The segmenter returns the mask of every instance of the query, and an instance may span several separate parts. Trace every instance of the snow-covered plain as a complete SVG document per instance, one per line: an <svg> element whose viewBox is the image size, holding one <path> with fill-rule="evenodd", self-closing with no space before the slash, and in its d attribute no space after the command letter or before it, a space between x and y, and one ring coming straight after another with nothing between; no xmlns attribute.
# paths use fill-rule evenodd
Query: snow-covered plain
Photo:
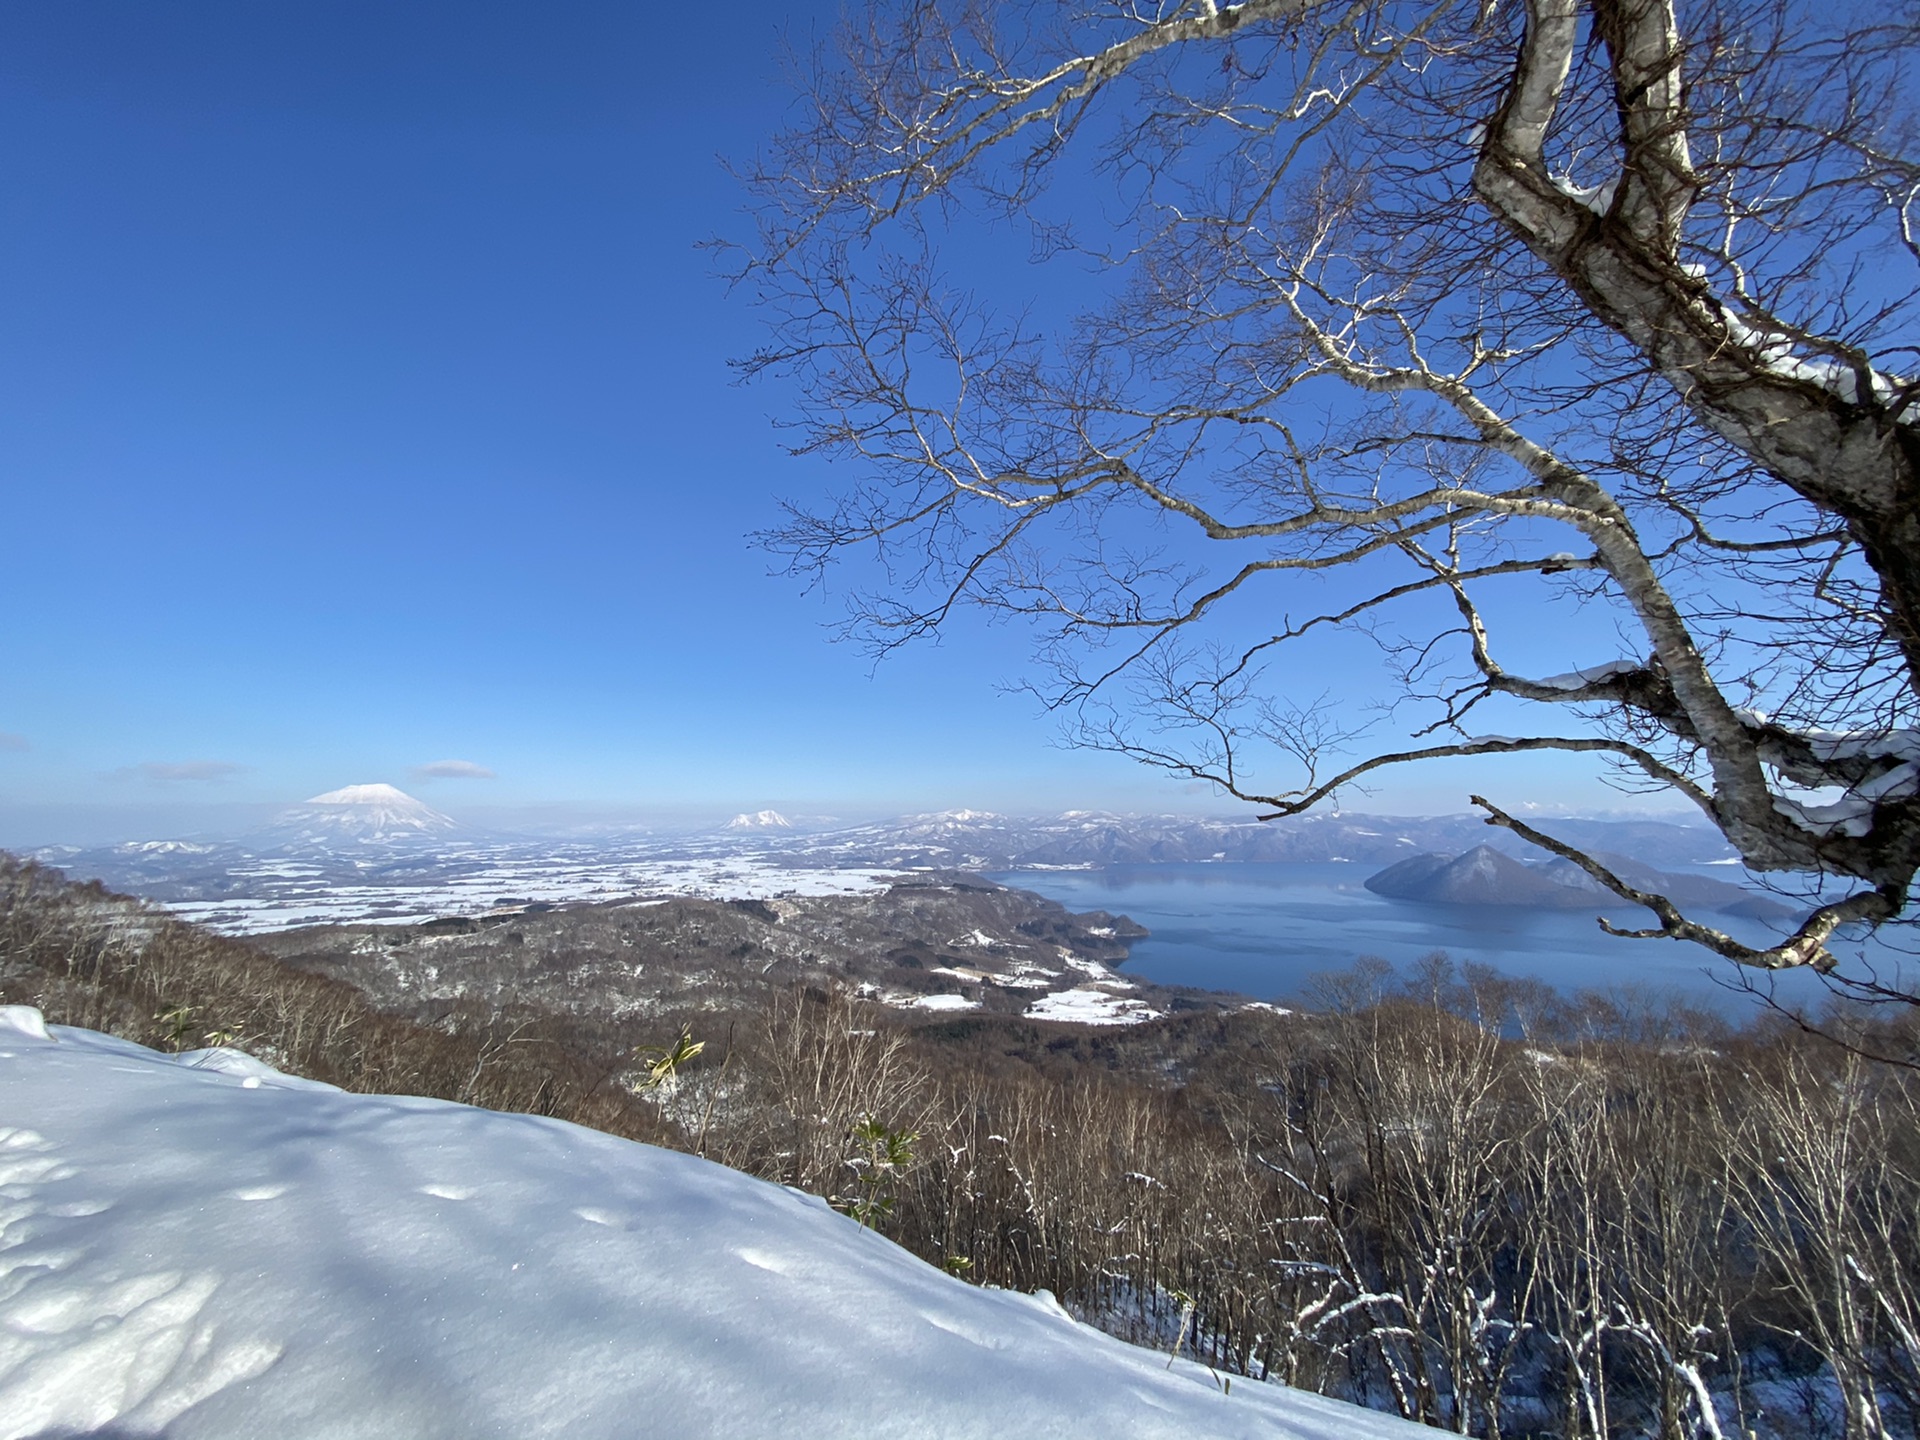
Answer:
<svg viewBox="0 0 1920 1440"><path fill-rule="evenodd" d="M360 883L347 882L320 866L285 860L262 861L233 873L250 893L213 900L169 900L166 907L183 919L229 934L257 934L305 926L346 923L417 923L444 916L481 914L505 902L607 902L635 897L731 900L869 893L884 889L900 872L864 868L826 869L792 867L760 856L666 859L615 854L592 856L562 853L537 858L475 850L446 861L441 873L415 883L382 875Z"/></svg>
<svg viewBox="0 0 1920 1440"><path fill-rule="evenodd" d="M0 1440L62 1436L301 1437L513 1437L901 1436L1296 1437L1300 1440L1378 1440L1424 1433L1401 1422L1306 1394L1244 1381L1225 1392L1202 1367L1124 1345L1073 1322L1048 1298L980 1290L948 1277L815 1200L698 1160L553 1121L419 1099L361 1096L290 1078L232 1050L169 1056L88 1031L43 1026L38 1011L7 1006L0 1024Z"/></svg>

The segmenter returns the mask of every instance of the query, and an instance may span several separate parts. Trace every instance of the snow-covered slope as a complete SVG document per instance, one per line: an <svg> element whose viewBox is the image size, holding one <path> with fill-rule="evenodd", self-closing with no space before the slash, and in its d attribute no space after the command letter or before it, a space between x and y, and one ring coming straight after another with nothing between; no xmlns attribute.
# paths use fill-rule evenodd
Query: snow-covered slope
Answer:
<svg viewBox="0 0 1920 1440"><path fill-rule="evenodd" d="M355 784L318 795L276 817L268 836L281 842L387 842L445 835L460 828L457 822L390 784Z"/></svg>
<svg viewBox="0 0 1920 1440"><path fill-rule="evenodd" d="M40 1025L39 1012L8 1006L0 1019L0 1440L79 1434L428 1440L487 1435L602 1440L618 1437L898 1436L1281 1437L1382 1440L1423 1431L1337 1402L1244 1381L1225 1394L1201 1368L1123 1345L1076 1324L1046 1300L975 1289L940 1273L814 1200L698 1160L545 1119L498 1114L430 1100L353 1095L289 1078L230 1050L166 1056L92 1032Z"/></svg>
<svg viewBox="0 0 1920 1440"><path fill-rule="evenodd" d="M775 809L764 809L758 812L737 814L722 828L733 831L789 830L793 828L792 822Z"/></svg>

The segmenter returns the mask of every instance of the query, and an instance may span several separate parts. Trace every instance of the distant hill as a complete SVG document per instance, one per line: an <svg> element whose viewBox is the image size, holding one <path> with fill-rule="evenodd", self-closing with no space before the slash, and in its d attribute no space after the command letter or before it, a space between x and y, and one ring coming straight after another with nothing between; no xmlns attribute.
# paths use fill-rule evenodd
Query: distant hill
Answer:
<svg viewBox="0 0 1920 1440"><path fill-rule="evenodd" d="M1484 843L1463 853L1423 853L1391 865L1365 880L1366 889L1390 898L1427 903L1567 909L1598 909L1623 902L1576 865L1558 856L1529 865ZM1788 907L1729 883L1704 877L1665 872L1628 857L1596 850L1593 857L1634 888L1665 895L1680 905L1765 919L1790 915Z"/></svg>
<svg viewBox="0 0 1920 1440"><path fill-rule="evenodd" d="M1391 898L1433 903L1566 908L1577 908L1592 904L1592 897L1560 883L1483 843L1462 854L1426 853L1405 859L1369 877L1364 883L1368 890Z"/></svg>

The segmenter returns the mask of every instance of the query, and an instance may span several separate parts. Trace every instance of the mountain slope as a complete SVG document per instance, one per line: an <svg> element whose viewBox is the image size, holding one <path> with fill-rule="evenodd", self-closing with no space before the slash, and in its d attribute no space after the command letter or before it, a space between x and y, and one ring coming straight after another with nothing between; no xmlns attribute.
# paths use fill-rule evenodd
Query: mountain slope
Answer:
<svg viewBox="0 0 1920 1440"><path fill-rule="evenodd" d="M9 1099L0 1162L9 1215L0 1299L0 1440L46 1435L165 1433L172 1440L513 1436L600 1440L657 1432L682 1437L909 1435L920 1437L1274 1437L1278 1440L1383 1440L1422 1433L1407 1424L1303 1393L1247 1382L1225 1393L1201 1367L1126 1346L1074 1323L1047 1299L973 1288L942 1274L815 1200L704 1162L553 1121L424 1100L350 1094L283 1076L232 1050L167 1056L87 1031L44 1027L36 1010L0 1008L0 1087Z"/></svg>
<svg viewBox="0 0 1920 1440"><path fill-rule="evenodd" d="M461 830L456 821L389 784L355 784L318 795L280 814L262 837L277 844L386 843L443 837Z"/></svg>
<svg viewBox="0 0 1920 1440"><path fill-rule="evenodd" d="M1363 882L1367 889L1390 898L1429 903L1595 910L1625 903L1572 862L1560 857L1527 865L1484 844L1462 854L1428 853L1410 857L1372 875ZM1784 917L1792 912L1785 906L1732 884L1700 876L1668 873L1624 856L1596 850L1593 857L1632 887L1665 895L1684 906L1742 914L1762 919Z"/></svg>
<svg viewBox="0 0 1920 1440"><path fill-rule="evenodd" d="M1595 903L1593 895L1556 881L1485 844L1459 855L1423 854L1395 864L1365 879L1365 888L1388 897L1435 903L1579 908Z"/></svg>

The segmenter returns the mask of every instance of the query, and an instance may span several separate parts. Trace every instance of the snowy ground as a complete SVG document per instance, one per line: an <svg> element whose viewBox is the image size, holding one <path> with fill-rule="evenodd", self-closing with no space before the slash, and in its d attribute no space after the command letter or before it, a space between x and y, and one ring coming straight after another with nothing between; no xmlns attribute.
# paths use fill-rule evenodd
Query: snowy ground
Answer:
<svg viewBox="0 0 1920 1440"><path fill-rule="evenodd" d="M827 870L786 866L761 856L670 859L562 855L540 858L481 854L449 859L445 873L415 884L384 877L364 883L344 882L319 866L281 859L232 872L250 894L209 901L173 900L164 903L179 917L228 934L255 934L313 925L344 923L416 923L444 916L481 914L505 901L554 903L607 901L635 897L683 897L722 900L867 893L884 888L899 872L864 869Z"/></svg>
<svg viewBox="0 0 1920 1440"><path fill-rule="evenodd" d="M1149 1007L1145 1001L1130 993L1138 988L1134 983L1113 973L1108 967L1082 959L1063 949L1058 954L1063 967L1080 972L1088 978L1076 987L1047 994L1026 1009L1027 1018L1103 1026L1136 1024L1161 1017L1161 1013ZM1088 932L1097 935L1112 933L1095 926Z"/></svg>
<svg viewBox="0 0 1920 1440"><path fill-rule="evenodd" d="M1250 1437L1380 1440L1424 1431L1315 1396L1244 1382L1223 1393L1203 1368L1123 1345L1071 1321L1049 1299L980 1290L951 1279L811 1199L698 1160L556 1122L427 1100L353 1095L288 1078L230 1050L167 1056L87 1031L42 1027L37 1011L7 1007L0 1022L0 1440L61 1436L314 1437L612 1440L631 1436Z"/></svg>
<svg viewBox="0 0 1920 1440"><path fill-rule="evenodd" d="M1115 992L1118 986L1084 985L1068 990L1048 994L1026 1009L1027 1018L1095 1025L1132 1025L1160 1017L1160 1012L1152 1010L1139 998Z"/></svg>

